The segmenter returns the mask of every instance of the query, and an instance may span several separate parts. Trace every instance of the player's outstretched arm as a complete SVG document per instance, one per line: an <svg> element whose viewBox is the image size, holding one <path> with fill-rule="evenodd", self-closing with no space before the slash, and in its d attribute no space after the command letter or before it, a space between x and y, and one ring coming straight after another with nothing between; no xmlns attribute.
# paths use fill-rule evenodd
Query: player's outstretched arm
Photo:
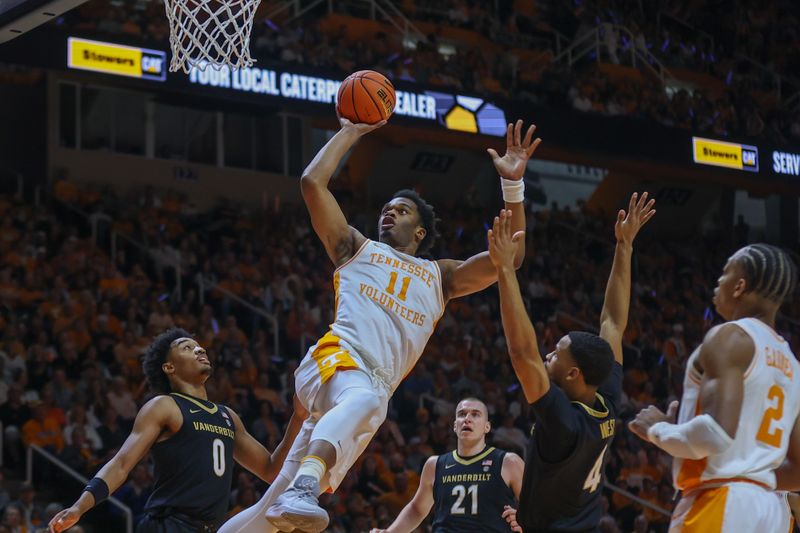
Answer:
<svg viewBox="0 0 800 533"><path fill-rule="evenodd" d="M522 299L514 265L514 256L515 248L524 237L524 232L518 231L512 234L510 218L514 217L510 211L502 210L499 216L495 217L493 228L488 232L489 254L497 272L500 297L502 323L512 365L521 384L528 403L533 403L544 395L550 388L550 381L538 348L535 330L528 316Z"/></svg>
<svg viewBox="0 0 800 533"><path fill-rule="evenodd" d="M419 486L412 500L406 505L392 524L386 529L372 529L369 533L410 533L418 527L429 513L434 504L433 493L433 487L435 476L436 463L439 456L433 456L428 458L423 468Z"/></svg>
<svg viewBox="0 0 800 533"><path fill-rule="evenodd" d="M790 436L788 449L786 458L779 468L775 470L776 476L776 489L795 492L800 490L800 418L796 419ZM797 497L789 502L796 516L795 508L800 509L800 500Z"/></svg>
<svg viewBox="0 0 800 533"><path fill-rule="evenodd" d="M285 435L272 453L271 453L247 431L238 415L229 408L228 411L233 419L235 428L234 457L235 461L267 483L272 483L279 473L294 441L309 413L295 395L294 400L294 410L287 427Z"/></svg>
<svg viewBox="0 0 800 533"><path fill-rule="evenodd" d="M505 202L505 209L513 213L512 224L512 232L525 231L524 186L523 177L528 161L542 141L538 138L532 139L537 126L531 124L523 140L522 135L523 120L519 120L514 124L507 124L506 151L502 157L493 149L486 150L492 158L496 169L503 180L503 194ZM483 290L497 281L497 273L486 251L473 256L465 261L451 260L439 260L444 280L444 292L447 299L456 298ZM516 249L514 260L515 269L521 266L525 256L525 244L523 240Z"/></svg>
<svg viewBox="0 0 800 533"><path fill-rule="evenodd" d="M165 396L158 396L145 404L137 415L131 433L115 456L98 472L90 484L106 486L105 496L114 492L122 485L135 465L145 456L165 428L170 426L176 429L180 426L180 413L174 401ZM72 506L57 513L49 523L49 532L56 533L69 529L88 511L98 503L92 492L85 490Z"/></svg>
<svg viewBox="0 0 800 533"><path fill-rule="evenodd" d="M628 426L637 436L654 444L674 457L689 459L701 459L724 452L731 446L737 432L744 392L744 375L752 361L755 347L751 337L735 324L727 323L716 327L708 332L700 349L698 360L703 370L703 377L700 387L699 400L704 412L684 423L674 424L677 402L673 402L667 415L653 406L643 409Z"/></svg>
<svg viewBox="0 0 800 533"><path fill-rule="evenodd" d="M601 314L600 336L609 343L614 353L616 362L622 364L623 360L622 343L622 337L627 326L630 304L631 282L631 262L633 247L633 242L641 227L649 221L655 213L653 207L655 200L648 201L648 193L644 192L639 198L637 192L631 196L627 213L623 210L619 210L615 226L615 235L617 242L611 271L606 288L604 304Z"/></svg>
<svg viewBox="0 0 800 533"><path fill-rule="evenodd" d="M349 226L343 213L335 198L328 188L329 181L347 151L365 134L384 125L386 120L373 125L363 124L354 124L344 118L340 118L341 128L317 154L305 169L301 178L301 193L311 217L313 227L334 264L338 266L347 261L364 240L363 236L353 228Z"/></svg>

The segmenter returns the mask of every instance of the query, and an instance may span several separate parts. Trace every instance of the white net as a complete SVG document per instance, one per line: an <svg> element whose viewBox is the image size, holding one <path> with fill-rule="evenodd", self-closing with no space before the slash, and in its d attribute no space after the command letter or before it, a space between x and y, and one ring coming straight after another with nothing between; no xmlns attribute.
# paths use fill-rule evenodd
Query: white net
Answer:
<svg viewBox="0 0 800 533"><path fill-rule="evenodd" d="M209 65L218 68L225 66L235 69L251 66L255 61L250 55L249 42L255 13L261 0L164 0L170 28L170 42L172 54L170 71L175 72L181 69L188 74L192 67L204 69Z"/></svg>

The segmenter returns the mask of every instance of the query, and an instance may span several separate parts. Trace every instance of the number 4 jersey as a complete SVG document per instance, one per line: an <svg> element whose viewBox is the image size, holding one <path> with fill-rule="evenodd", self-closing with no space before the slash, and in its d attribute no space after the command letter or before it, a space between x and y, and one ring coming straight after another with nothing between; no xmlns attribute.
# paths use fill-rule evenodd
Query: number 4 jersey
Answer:
<svg viewBox="0 0 800 533"><path fill-rule="evenodd" d="M335 318L329 332L308 352L316 363L323 384L338 370L361 368L382 378L393 392L420 357L444 309L440 270L437 263L405 254L384 243L366 240L352 258L334 272L335 306Z"/></svg>
<svg viewBox="0 0 800 533"><path fill-rule="evenodd" d="M505 505L516 507L514 495L511 489L502 478L502 466L506 452L491 447L472 457L460 457L456 451L438 457L436 465L433 489L434 502L434 513L432 533L508 533L511 529L502 516Z"/></svg>
<svg viewBox="0 0 800 533"><path fill-rule="evenodd" d="M733 322L751 337L756 349L752 361L744 376L744 394L737 432L732 445L724 453L699 460L675 459L673 465L673 477L676 488L686 491L700 486L736 480L750 480L771 489L775 488L775 470L783 461L787 452L790 435L800 410L800 366L786 341L767 325L755 318L744 318ZM699 349L689 357L684 384L684 390L677 423L684 423L702 412L699 395L702 376L694 365Z"/></svg>
<svg viewBox="0 0 800 533"><path fill-rule="evenodd" d="M227 514L233 472L234 424L226 407L198 398L173 392L169 396L177 403L183 417L183 423L179 431L167 439L153 444L151 451L154 461L155 482L153 492L145 507L147 511L171 509L203 522L221 523Z"/></svg>

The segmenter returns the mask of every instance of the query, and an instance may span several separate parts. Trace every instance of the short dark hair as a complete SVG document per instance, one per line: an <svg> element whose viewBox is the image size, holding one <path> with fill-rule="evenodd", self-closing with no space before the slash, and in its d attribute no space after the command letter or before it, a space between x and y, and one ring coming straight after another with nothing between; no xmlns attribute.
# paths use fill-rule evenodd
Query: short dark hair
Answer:
<svg viewBox="0 0 800 533"><path fill-rule="evenodd" d="M422 226L426 231L426 235L419 244L417 251L418 255L424 254L430 250L438 236L437 225L438 220L435 213L433 206L426 202L416 191L409 189L404 189L395 193L392 198L405 198L414 202L417 208Z"/></svg>
<svg viewBox="0 0 800 533"><path fill-rule="evenodd" d="M179 328L172 328L155 337L143 357L142 365L144 374L151 389L155 392L163 394L168 394L171 390L171 386L168 378L161 367L165 362L172 344L176 340L184 337L191 338L191 335L186 330Z"/></svg>
<svg viewBox="0 0 800 533"><path fill-rule="evenodd" d="M568 333L571 342L569 348L573 358L583 374L585 383L590 386L599 387L606 379L610 373L613 365L614 359L613 351L609 343L597 335L580 331L573 331Z"/></svg>
<svg viewBox="0 0 800 533"><path fill-rule="evenodd" d="M779 305L783 303L787 297L791 296L797 286L797 267L787 252L778 247L761 243L746 246L737 251L732 259L741 266L744 272L747 289Z"/></svg>

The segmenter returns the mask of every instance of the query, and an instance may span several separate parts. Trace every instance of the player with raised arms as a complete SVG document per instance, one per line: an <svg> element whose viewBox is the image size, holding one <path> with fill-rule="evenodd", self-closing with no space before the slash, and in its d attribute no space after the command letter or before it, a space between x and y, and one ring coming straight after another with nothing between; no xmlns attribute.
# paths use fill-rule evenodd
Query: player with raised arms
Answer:
<svg viewBox="0 0 800 533"><path fill-rule="evenodd" d="M764 244L753 244L741 248L729 258L718 280L713 301L718 313L726 322L709 330L702 343L688 358L681 402L672 402L666 414L653 406L645 407L628 426L634 433L673 456L673 484L684 494L673 512L670 528L672 533L781 532L790 530L790 518L784 494L775 493L775 489L800 490L800 423L800 366L788 343L775 330L776 315L783 302L794 293L798 270L788 254L779 248Z"/></svg>
<svg viewBox="0 0 800 533"><path fill-rule="evenodd" d="M513 215L507 211L502 211L489 232L489 253L498 271L502 323L512 364L536 420L528 446L519 510L509 507L503 514L515 532L536 533L566 531L595 531L603 513L601 500L607 451L613 440L622 387L622 337L627 324L630 302L632 244L640 229L655 214L646 192L640 197L634 193L630 199L628 213L620 209L615 226L616 246L600 319L600 336L578 330L570 332L558 341L555 350L542 359L537 342L536 332L527 314L513 266L513 257L523 235L512 227Z"/></svg>
<svg viewBox="0 0 800 533"><path fill-rule="evenodd" d="M118 452L90 481L79 498L72 506L57 513L49 524L50 533L57 533L69 529L89 510L103 501L123 484L130 472L149 451L153 455L155 479L153 491L145 507L145 515L137 526L136 533L180 533L213 532L219 527L228 511L234 461L267 482L274 481L307 414L295 397L295 409L283 439L271 454L247 432L238 415L231 408L208 401L205 384L212 372L212 365L205 350L185 330L173 328L155 337L144 356L143 370L150 386L158 394L143 406L136 417L132 431Z"/></svg>
<svg viewBox="0 0 800 533"><path fill-rule="evenodd" d="M301 180L302 194L311 217L312 224L334 266L335 318L329 332L311 347L295 373L297 396L311 412L276 482L257 504L234 518L222 528L221 533L301 530L308 533L320 533L329 523L328 513L318 505L321 490L335 490L385 419L389 398L417 362L448 300L486 289L498 279L487 251L463 261L448 259L433 261L418 257L430 249L436 237L436 218L433 208L411 189L398 192L382 207L378 221L378 241L370 240L350 225L327 185L343 157L362 136L385 124L385 119L373 125L353 123L340 117L341 128L307 166ZM507 128L505 156L501 157L493 150L488 151L501 178L506 208L515 213L514 230L524 230L524 184L522 180L528 161L541 141L532 137L536 127L531 125L523 139L521 120ZM513 262L518 268L524 258L524 248L520 246Z"/></svg>
<svg viewBox="0 0 800 533"><path fill-rule="evenodd" d="M400 513L396 520L387 529L373 529L370 533L409 533L415 531L433 508L434 514L431 533L509 533L509 526L501 515L507 506L514 506L519 497L524 467L524 462L518 455L487 446L486 437L491 428L485 403L475 398L465 398L457 404L453 429L457 437L457 449L447 454L429 457L423 467L419 487L413 498Z"/></svg>

